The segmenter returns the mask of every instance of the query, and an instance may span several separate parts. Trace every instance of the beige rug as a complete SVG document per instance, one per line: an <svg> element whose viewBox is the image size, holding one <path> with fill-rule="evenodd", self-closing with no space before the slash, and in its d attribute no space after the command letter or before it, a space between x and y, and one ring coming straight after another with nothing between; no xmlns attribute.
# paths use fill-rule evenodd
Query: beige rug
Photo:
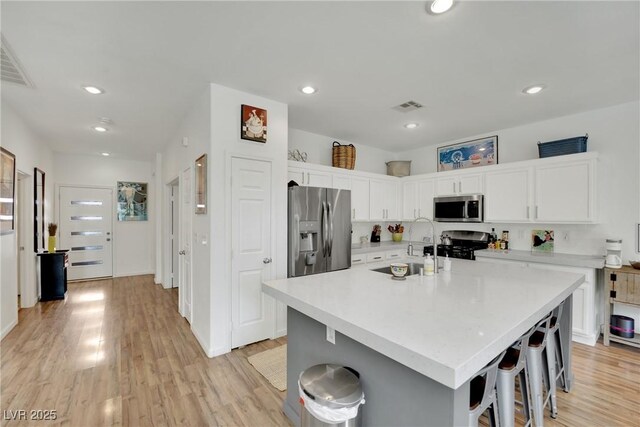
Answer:
<svg viewBox="0 0 640 427"><path fill-rule="evenodd" d="M284 345L258 353L249 357L248 358L249 363L276 388L281 391L285 391L287 388L286 382L287 350L287 346L285 343Z"/></svg>

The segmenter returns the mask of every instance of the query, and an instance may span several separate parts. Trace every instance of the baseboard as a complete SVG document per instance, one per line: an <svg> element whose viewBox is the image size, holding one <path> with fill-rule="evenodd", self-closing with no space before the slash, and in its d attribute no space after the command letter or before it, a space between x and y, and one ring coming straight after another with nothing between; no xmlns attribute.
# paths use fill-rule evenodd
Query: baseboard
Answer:
<svg viewBox="0 0 640 427"><path fill-rule="evenodd" d="M0 340L5 338L6 335L18 324L18 320L16 319L8 325L2 331L0 335Z"/></svg>
<svg viewBox="0 0 640 427"><path fill-rule="evenodd" d="M132 272L121 274L122 273L114 274L113 276L114 278L127 277L133 276L150 275L154 275L155 272L153 271L143 271L141 272Z"/></svg>
<svg viewBox="0 0 640 427"><path fill-rule="evenodd" d="M213 358L215 355L213 350L209 348L205 345L205 342L197 331L193 326L191 326L191 330L196 339L207 356L209 358Z"/></svg>
<svg viewBox="0 0 640 427"><path fill-rule="evenodd" d="M272 338L274 339L282 337L287 335L287 328L283 328L283 329L278 330L275 332L275 336Z"/></svg>
<svg viewBox="0 0 640 427"><path fill-rule="evenodd" d="M572 336L572 341L582 344L591 346L595 346L596 343L598 339L599 335L595 335L587 336L579 334L573 333Z"/></svg>
<svg viewBox="0 0 640 427"><path fill-rule="evenodd" d="M300 416L295 410L289 403L288 399L285 398L283 405L283 411L290 421L292 421L293 425L297 426L300 425Z"/></svg>

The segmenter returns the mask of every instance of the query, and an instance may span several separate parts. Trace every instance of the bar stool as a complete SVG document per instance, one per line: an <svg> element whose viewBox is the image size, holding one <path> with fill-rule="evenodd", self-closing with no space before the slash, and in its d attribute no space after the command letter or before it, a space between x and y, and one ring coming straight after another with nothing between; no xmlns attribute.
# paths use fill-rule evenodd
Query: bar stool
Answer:
<svg viewBox="0 0 640 427"><path fill-rule="evenodd" d="M522 336L515 344L508 348L504 357L499 365L496 387L500 420L503 427L513 427L515 422L515 378L518 377L522 398L523 413L525 418L525 426L530 426L532 421L531 410L531 401L529 393L529 381L527 377L526 360L526 351L529 345L529 339L537 327L533 327Z"/></svg>
<svg viewBox="0 0 640 427"><path fill-rule="evenodd" d="M469 426L477 426L479 417L489 408L489 418L491 426L499 427L500 423L498 413L498 404L496 396L496 380L499 362L503 359L506 352L505 350L476 374L470 383Z"/></svg>
<svg viewBox="0 0 640 427"><path fill-rule="evenodd" d="M564 302L552 311L549 326L549 330L545 352L546 356L546 364L547 368L545 377L547 398L544 402L549 401L552 419L557 417L557 405L556 386L559 378L564 391L568 393L568 388L565 374L561 332L560 327L560 320L563 312Z"/></svg>
<svg viewBox="0 0 640 427"><path fill-rule="evenodd" d="M543 361L543 352L548 349L549 337L553 337L550 324L553 316L553 311L537 324L529 340L529 344L526 349L526 367L528 374L530 389L531 404L533 413L533 419L536 426L543 426L544 422L544 408L549 401L552 389L555 390L555 383L551 385L549 379L555 377L555 359L552 364L547 363L549 355L554 353L547 352L546 357ZM557 415L557 407L554 413L553 405L551 408L551 415L554 419ZM543 381L547 385L543 390Z"/></svg>

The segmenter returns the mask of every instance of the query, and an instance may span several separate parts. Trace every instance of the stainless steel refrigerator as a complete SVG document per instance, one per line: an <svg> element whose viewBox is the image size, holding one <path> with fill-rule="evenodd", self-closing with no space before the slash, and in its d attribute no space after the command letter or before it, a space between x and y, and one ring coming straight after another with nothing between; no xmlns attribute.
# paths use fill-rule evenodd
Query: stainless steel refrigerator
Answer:
<svg viewBox="0 0 640 427"><path fill-rule="evenodd" d="M351 198L349 190L325 188L296 186L288 188L288 277L294 277L320 273L349 268L351 264Z"/></svg>

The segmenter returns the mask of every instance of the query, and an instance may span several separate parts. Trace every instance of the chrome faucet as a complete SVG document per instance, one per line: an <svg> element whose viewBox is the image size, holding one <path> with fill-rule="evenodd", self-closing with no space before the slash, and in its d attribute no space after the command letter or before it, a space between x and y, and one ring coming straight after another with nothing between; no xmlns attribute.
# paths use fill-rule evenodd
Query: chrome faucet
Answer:
<svg viewBox="0 0 640 427"><path fill-rule="evenodd" d="M409 231L409 242L407 250L408 255L413 255L413 247L411 238L412 234L412 228L413 224L422 221L428 222L431 226L432 236L431 240L433 245L434 259L434 273L438 275L438 266L437 245L435 239L436 238L435 231L435 227L433 221L428 218L424 217L416 217L410 226Z"/></svg>

